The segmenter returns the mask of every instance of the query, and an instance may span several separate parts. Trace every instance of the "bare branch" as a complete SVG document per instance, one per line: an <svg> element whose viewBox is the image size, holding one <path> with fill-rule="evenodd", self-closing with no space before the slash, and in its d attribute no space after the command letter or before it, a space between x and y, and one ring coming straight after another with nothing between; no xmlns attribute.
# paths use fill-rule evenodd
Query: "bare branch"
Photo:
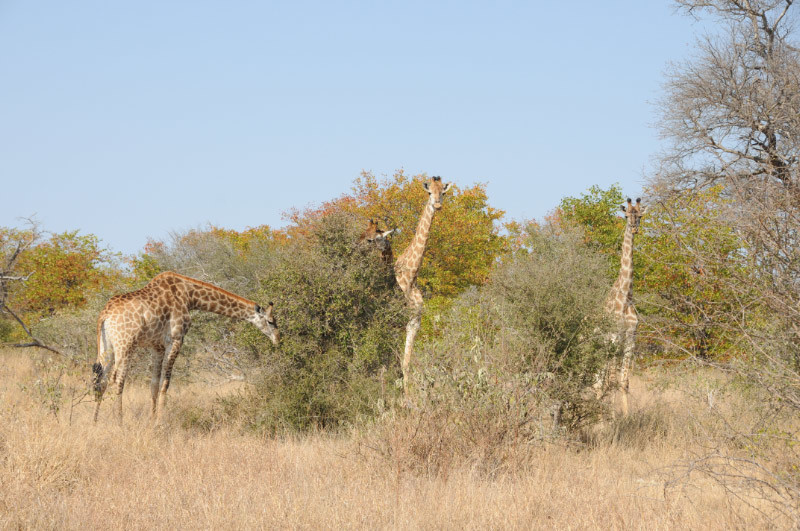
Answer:
<svg viewBox="0 0 800 531"><path fill-rule="evenodd" d="M28 280L34 273L34 271L26 275L15 276L5 275L0 274L0 282L9 281L20 281L24 282Z"/></svg>
<svg viewBox="0 0 800 531"><path fill-rule="evenodd" d="M22 348L31 347L37 347L45 349L58 354L63 355L60 351L45 344L35 337L33 335L30 329L26 325L20 317L7 306L3 305L0 310L5 312L12 316L12 317L22 328L26 334L30 337L31 341L27 343L11 344L7 346Z"/></svg>

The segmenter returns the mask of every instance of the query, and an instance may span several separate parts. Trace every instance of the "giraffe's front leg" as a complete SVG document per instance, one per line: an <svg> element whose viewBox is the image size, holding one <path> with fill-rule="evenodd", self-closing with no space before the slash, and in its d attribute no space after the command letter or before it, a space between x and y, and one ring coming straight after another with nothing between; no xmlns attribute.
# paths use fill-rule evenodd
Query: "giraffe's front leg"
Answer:
<svg viewBox="0 0 800 531"><path fill-rule="evenodd" d="M418 314L411 318L406 327L406 338L403 358L402 361L403 383L404 393L407 399L409 394L410 365L413 352L413 347L415 339L420 327L421 322L421 318Z"/></svg>
<svg viewBox="0 0 800 531"><path fill-rule="evenodd" d="M626 313L626 320L625 341L622 359L620 365L618 375L620 391L620 400L621 412L623 416L627 416L629 412L629 379L635 353L635 336L638 323L638 318L631 307Z"/></svg>
<svg viewBox="0 0 800 531"><path fill-rule="evenodd" d="M412 312L412 316L406 327L406 339L403 358L401 365L403 376L403 382L404 394L407 401L409 400L410 366L413 353L413 347L416 336L420 328L423 305L422 293L416 285L412 285L407 298L408 305Z"/></svg>
<svg viewBox="0 0 800 531"><path fill-rule="evenodd" d="M160 380L160 388L158 398L158 402L156 410L156 423L160 423L163 419L164 410L166 405L166 394L170 384L171 375L173 366L182 345L183 339L183 334L173 338Z"/></svg>

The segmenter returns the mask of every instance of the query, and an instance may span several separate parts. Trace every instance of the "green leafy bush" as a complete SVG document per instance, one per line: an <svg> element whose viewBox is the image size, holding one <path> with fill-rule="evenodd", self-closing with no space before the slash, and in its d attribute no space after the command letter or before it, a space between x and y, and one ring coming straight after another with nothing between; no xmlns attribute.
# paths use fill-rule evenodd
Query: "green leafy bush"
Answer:
<svg viewBox="0 0 800 531"><path fill-rule="evenodd" d="M296 237L262 257L260 272L260 300L274 300L282 339L278 349L269 348L265 337L251 327L242 328L236 338L242 345L262 353L262 367L249 392L235 399L240 402L236 409L250 428L265 432L287 429L333 428L350 423L381 408L395 396L394 388L385 384L397 377L397 360L406 313L402 295L396 285L391 267L381 261L380 253L370 245L357 243L364 220L345 213L332 213L303 225L302 237Z"/></svg>

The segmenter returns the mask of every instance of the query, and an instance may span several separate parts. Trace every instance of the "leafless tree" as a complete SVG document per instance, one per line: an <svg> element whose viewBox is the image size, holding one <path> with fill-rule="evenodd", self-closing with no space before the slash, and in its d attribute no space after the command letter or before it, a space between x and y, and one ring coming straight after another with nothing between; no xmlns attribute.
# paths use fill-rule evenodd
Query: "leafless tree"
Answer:
<svg viewBox="0 0 800 531"><path fill-rule="evenodd" d="M749 387L761 402L761 413L748 427L731 420L729 434L759 452L748 456L713 453L691 461L691 470L704 472L729 486L745 478L767 487L758 491L784 514L800 523L800 472L791 467L781 469L769 459L768 447L800 460L800 437L795 426L800 407L800 50L794 25L797 15L793 0L675 0L679 10L696 17L709 16L719 22L717 31L698 40L696 54L684 63L673 65L668 72L661 107L660 130L667 145L652 183L654 189L666 194L671 190L690 190L721 183L730 206L720 217L742 237L742 254L748 266L711 281L722 283L740 302L728 320L738 337L730 361L716 365ZM697 256L699 264L714 257Z"/></svg>
<svg viewBox="0 0 800 531"><path fill-rule="evenodd" d="M666 95L662 103L661 135L671 143L661 171L669 178L692 184L722 179L739 187L749 183L759 186L765 183L778 185L795 195L800 195L798 176L798 152L800 144L800 56L793 40L791 18L793 0L677 0L678 7L693 15L708 11L721 20L723 29L712 36L706 36L699 41L697 55L685 63L672 66L665 85Z"/></svg>

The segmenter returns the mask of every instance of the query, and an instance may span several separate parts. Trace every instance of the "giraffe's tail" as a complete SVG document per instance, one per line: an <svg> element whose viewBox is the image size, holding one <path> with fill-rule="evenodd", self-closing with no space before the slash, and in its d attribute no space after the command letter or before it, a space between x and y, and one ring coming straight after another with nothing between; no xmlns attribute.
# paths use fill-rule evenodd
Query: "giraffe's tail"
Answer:
<svg viewBox="0 0 800 531"><path fill-rule="evenodd" d="M98 321L97 328L97 357L96 361L92 366L93 378L92 385L96 400L99 402L107 386L107 377L111 364L111 349L109 348L108 341L105 330L105 319L101 317Z"/></svg>

